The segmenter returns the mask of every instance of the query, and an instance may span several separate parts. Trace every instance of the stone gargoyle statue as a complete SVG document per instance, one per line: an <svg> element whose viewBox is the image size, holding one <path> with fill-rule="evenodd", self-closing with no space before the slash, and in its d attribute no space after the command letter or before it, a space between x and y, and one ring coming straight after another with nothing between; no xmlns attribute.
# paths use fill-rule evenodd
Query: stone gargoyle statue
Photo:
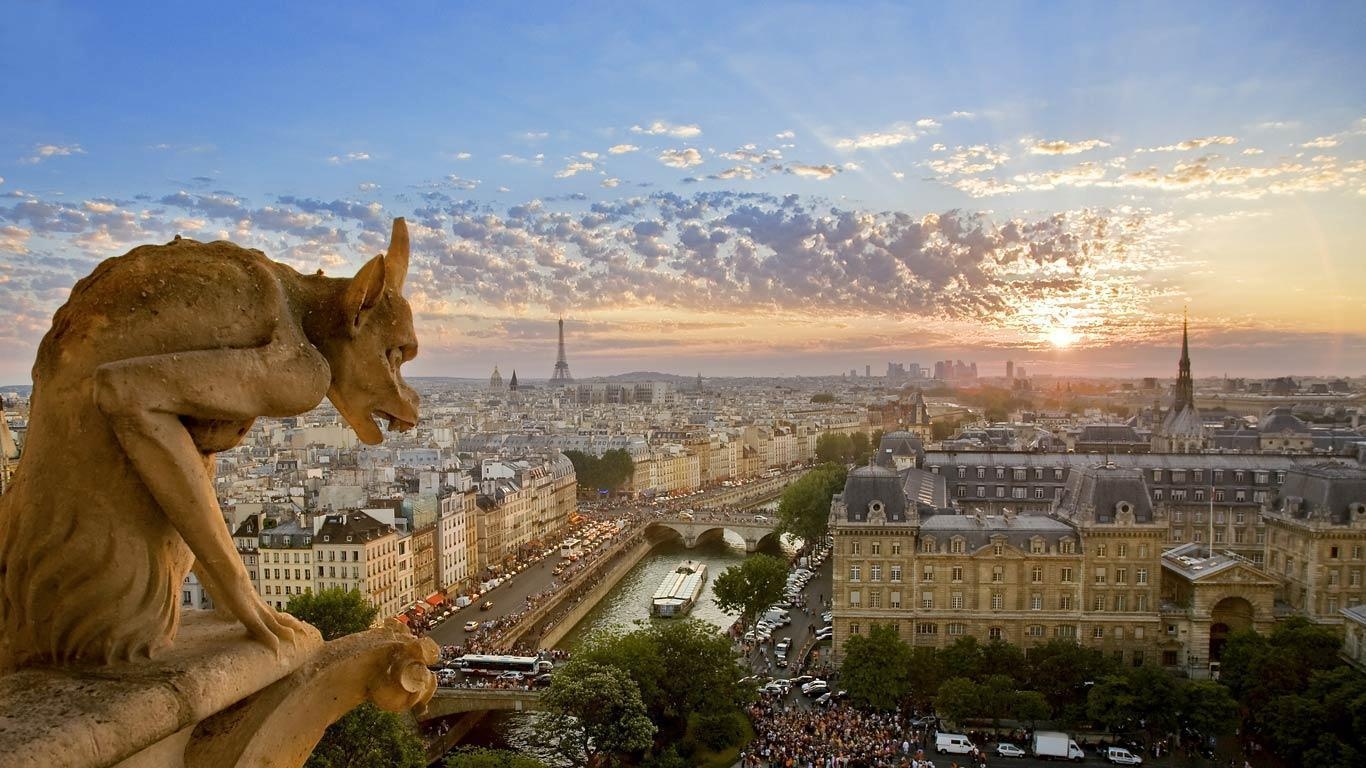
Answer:
<svg viewBox="0 0 1366 768"><path fill-rule="evenodd" d="M191 566L219 609L240 621L250 637L279 654L312 628L269 607L255 591L222 518L212 481L212 454L237 445L256 418L298 415L315 407L326 395L366 445L383 440L375 415L402 431L418 420L418 398L399 371L418 352L411 311L401 292L410 261L407 226L395 219L388 253L374 257L350 279L301 274L256 252L225 242L202 243L178 237L169 244L142 246L103 263L76 284L38 348L26 451L12 486L0 501L0 673L29 668L94 666L152 658L171 645L179 623L181 585Z"/></svg>

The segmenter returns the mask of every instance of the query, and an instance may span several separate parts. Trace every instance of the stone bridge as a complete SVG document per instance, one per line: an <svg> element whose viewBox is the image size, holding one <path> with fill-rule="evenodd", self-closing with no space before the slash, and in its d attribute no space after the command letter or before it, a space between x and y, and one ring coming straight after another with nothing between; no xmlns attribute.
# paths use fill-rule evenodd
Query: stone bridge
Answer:
<svg viewBox="0 0 1366 768"><path fill-rule="evenodd" d="M652 520L645 525L645 534L652 543L658 543L673 538L680 538L689 550L700 542L722 537L726 531L733 532L744 540L746 552L753 553L765 539L778 537L775 520L762 515L742 514L722 516L700 511L693 519L678 517L666 517ZM758 517L764 517L768 522L759 522Z"/></svg>
<svg viewBox="0 0 1366 768"><path fill-rule="evenodd" d="M540 691L528 690L451 687L442 686L437 688L425 712L418 716L419 720L433 720L459 714L500 710L505 711L534 711L543 709Z"/></svg>

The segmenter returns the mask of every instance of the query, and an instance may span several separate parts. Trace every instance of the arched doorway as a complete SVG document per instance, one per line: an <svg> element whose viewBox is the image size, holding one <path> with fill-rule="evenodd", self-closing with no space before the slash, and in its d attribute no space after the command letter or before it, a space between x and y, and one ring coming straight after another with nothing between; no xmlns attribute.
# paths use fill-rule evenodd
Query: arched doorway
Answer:
<svg viewBox="0 0 1366 768"><path fill-rule="evenodd" d="M1253 624L1254 608L1244 597L1229 597L1217 602L1211 613L1211 620L1209 646L1209 659L1214 662L1220 659L1223 646L1233 632L1251 628Z"/></svg>

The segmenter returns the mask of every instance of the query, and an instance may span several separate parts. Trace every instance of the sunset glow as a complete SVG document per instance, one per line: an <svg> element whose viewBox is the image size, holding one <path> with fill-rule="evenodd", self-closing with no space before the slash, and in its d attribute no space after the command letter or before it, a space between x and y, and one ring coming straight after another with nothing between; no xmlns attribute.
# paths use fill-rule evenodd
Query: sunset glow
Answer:
<svg viewBox="0 0 1366 768"><path fill-rule="evenodd" d="M292 3L230 19L179 4L136 14L103 2L13 3L0 37L8 70L0 95L0 383L26 383L38 340L74 283L103 259L172 236L237 241L303 270L347 275L384 246L389 218L407 216L414 238L409 289L423 343L413 374L486 377L496 364L529 380L550 376L560 316L578 376L650 369L688 375L827 374L902 361L962 358L999 372L1008 358L1038 373L1169 375L1176 359L1183 301L1205 370L1251 375L1366 369L1366 321L1355 276L1366 248L1366 94L1359 85L1366 6L1025 4L978 6L716 4L624 12L612 5L533 3L527 10L433 5L401 12L358 6L323 15Z"/></svg>

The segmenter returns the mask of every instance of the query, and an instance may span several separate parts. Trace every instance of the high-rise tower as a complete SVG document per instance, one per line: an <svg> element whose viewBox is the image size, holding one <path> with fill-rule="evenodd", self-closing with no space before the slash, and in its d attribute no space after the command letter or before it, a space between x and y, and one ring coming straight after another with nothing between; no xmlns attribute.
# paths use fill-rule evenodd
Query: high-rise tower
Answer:
<svg viewBox="0 0 1366 768"><path fill-rule="evenodd" d="M558 320L558 353L551 382L555 386L565 386L573 382L568 366L565 347L563 318Z"/></svg>
<svg viewBox="0 0 1366 768"><path fill-rule="evenodd" d="M1185 408L1194 408L1194 393L1188 342L1188 317L1183 317L1183 332L1182 351L1179 363L1179 370L1174 393L1173 411L1179 411Z"/></svg>

